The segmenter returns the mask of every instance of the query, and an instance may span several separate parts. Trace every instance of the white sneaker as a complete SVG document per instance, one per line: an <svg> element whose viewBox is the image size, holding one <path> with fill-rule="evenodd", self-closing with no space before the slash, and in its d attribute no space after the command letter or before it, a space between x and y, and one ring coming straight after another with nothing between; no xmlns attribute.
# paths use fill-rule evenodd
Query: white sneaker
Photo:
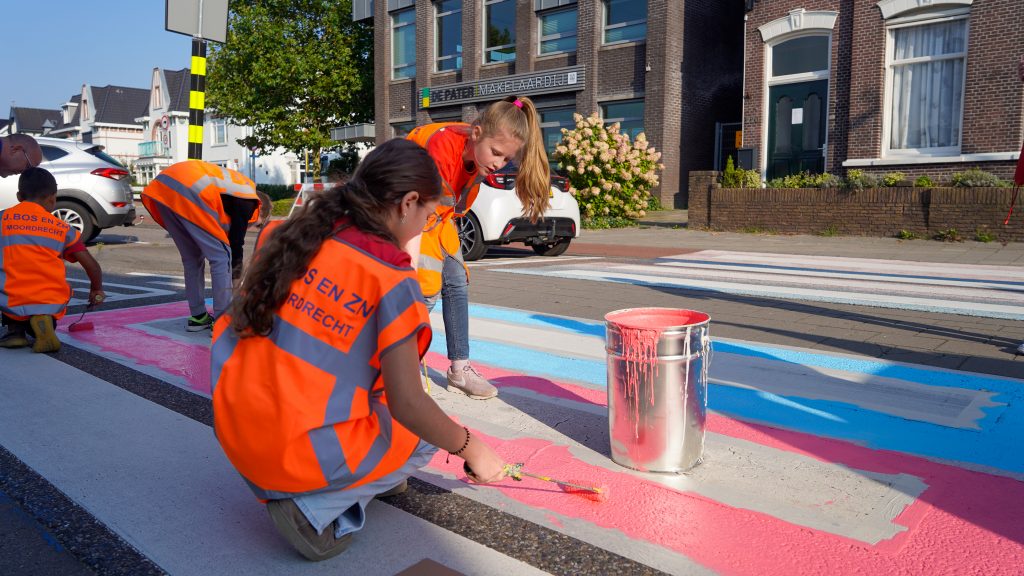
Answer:
<svg viewBox="0 0 1024 576"><path fill-rule="evenodd" d="M461 374L456 374L451 367L447 372L448 388L449 391L465 394L471 398L480 400L492 398L498 395L498 390L473 368L471 364L467 364L461 371Z"/></svg>

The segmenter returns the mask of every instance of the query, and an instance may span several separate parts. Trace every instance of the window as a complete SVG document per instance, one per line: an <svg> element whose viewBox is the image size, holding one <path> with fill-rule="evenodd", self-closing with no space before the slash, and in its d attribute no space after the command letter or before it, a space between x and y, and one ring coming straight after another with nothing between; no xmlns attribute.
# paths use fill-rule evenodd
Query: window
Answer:
<svg viewBox="0 0 1024 576"><path fill-rule="evenodd" d="M960 152L966 59L968 22L965 17L889 28L889 60L888 81L891 88L890 96L888 150L898 153L919 153L943 155Z"/></svg>
<svg viewBox="0 0 1024 576"><path fill-rule="evenodd" d="M488 0L485 5L485 40L484 63L503 62L510 62L515 60L515 0Z"/></svg>
<svg viewBox="0 0 1024 576"><path fill-rule="evenodd" d="M571 9L543 13L538 15L540 45L538 54L543 55L564 52L575 52L577 48L577 9L574 5Z"/></svg>
<svg viewBox="0 0 1024 576"><path fill-rule="evenodd" d="M462 25L461 0L441 0L434 3L436 14L435 46L436 58L436 71L441 72L462 69Z"/></svg>
<svg viewBox="0 0 1024 576"><path fill-rule="evenodd" d="M604 0L604 44L610 44L644 40L646 36L647 2L632 0Z"/></svg>
<svg viewBox="0 0 1024 576"><path fill-rule="evenodd" d="M414 78L416 74L416 61L415 8L409 8L392 13L392 31L393 79Z"/></svg>
<svg viewBox="0 0 1024 576"><path fill-rule="evenodd" d="M555 148L562 138L561 129L565 128L571 130L575 128L575 122L573 116L575 111L575 107L566 107L562 108L555 108L543 109L537 110L540 116L541 124L542 138L547 152L549 156L553 153Z"/></svg>
<svg viewBox="0 0 1024 576"><path fill-rule="evenodd" d="M158 109L161 107L161 88L159 84L155 84L153 88L151 108Z"/></svg>
<svg viewBox="0 0 1024 576"><path fill-rule="evenodd" d="M831 37L826 35L800 37L777 44L772 49L771 73L773 77L810 73L829 70L830 47Z"/></svg>
<svg viewBox="0 0 1024 576"><path fill-rule="evenodd" d="M227 145L227 130L226 121L223 119L218 118L210 121L212 132L212 145Z"/></svg>
<svg viewBox="0 0 1024 576"><path fill-rule="evenodd" d="M409 121L407 122L400 122L392 124L394 138L405 138L416 126L416 121Z"/></svg>
<svg viewBox="0 0 1024 576"><path fill-rule="evenodd" d="M601 105L602 117L606 125L618 122L622 133L629 134L631 138L635 139L638 134L644 131L643 125L644 103L643 99L612 102Z"/></svg>
<svg viewBox="0 0 1024 576"><path fill-rule="evenodd" d="M53 161L68 155L68 152L54 146L42 145L40 147L44 161L49 162Z"/></svg>

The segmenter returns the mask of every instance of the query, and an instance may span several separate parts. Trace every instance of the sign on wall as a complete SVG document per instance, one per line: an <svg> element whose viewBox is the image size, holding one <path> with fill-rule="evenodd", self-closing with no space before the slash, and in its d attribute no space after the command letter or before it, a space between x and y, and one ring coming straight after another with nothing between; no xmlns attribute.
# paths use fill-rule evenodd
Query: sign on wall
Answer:
<svg viewBox="0 0 1024 576"><path fill-rule="evenodd" d="M421 89L421 109L473 102L495 100L511 95L535 95L583 90L585 86L585 73L582 65L557 69L486 79L477 80L434 87L426 87Z"/></svg>

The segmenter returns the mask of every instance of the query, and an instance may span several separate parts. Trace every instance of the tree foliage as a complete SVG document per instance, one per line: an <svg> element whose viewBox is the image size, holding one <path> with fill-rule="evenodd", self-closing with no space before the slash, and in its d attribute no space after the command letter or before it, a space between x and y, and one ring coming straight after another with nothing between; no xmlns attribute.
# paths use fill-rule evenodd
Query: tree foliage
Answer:
<svg viewBox="0 0 1024 576"><path fill-rule="evenodd" d="M206 106L213 113L251 128L251 135L239 140L239 144L265 152L281 147L300 155L309 152L314 174L320 175L320 151L339 145L330 139L330 127L373 120L373 30L370 24L352 21L352 0L231 0L227 43L213 46L208 61Z"/></svg>

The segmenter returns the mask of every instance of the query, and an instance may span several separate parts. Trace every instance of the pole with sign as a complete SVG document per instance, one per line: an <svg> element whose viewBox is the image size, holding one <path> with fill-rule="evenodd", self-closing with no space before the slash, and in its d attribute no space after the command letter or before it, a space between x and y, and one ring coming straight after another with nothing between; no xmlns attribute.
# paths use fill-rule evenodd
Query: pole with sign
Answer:
<svg viewBox="0 0 1024 576"><path fill-rule="evenodd" d="M190 69L189 116L188 137L188 159L202 160L203 128L205 105L205 85L207 41L222 43L226 42L228 6L228 0L166 0L165 29L192 37L192 47Z"/></svg>

